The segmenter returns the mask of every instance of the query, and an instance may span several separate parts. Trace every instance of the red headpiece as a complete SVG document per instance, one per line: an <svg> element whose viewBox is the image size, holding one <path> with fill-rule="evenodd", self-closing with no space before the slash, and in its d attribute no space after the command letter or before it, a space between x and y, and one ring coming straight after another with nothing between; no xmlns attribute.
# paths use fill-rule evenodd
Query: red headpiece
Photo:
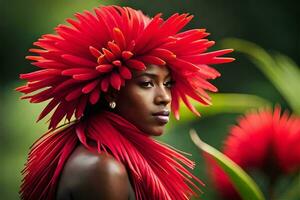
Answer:
<svg viewBox="0 0 300 200"><path fill-rule="evenodd" d="M187 14L174 14L166 20L161 19L161 13L150 19L141 12L128 7L104 6L94 10L96 14L86 11L82 14L76 13L77 20L67 19L68 25L60 25L55 29L57 34L45 34L34 45L41 48L29 50L39 55L25 57L35 62L31 63L41 69L37 71L19 75L29 83L16 89L21 92L27 94L34 92L37 93L21 97L24 99L30 99L30 102L35 103L51 100L39 116L38 120L44 118L51 110L55 109L50 121L49 128L54 128L65 116L69 121L74 114L77 119L83 115L85 109L88 104L95 104L99 101L101 93L106 92L110 86L118 90L124 85L126 80L131 78L131 69L144 70L147 64L164 65L168 66L176 83L172 89L172 99L171 106L175 117L179 119L179 102L181 98L192 112L199 114L187 99L188 96L206 105L210 104L210 99L205 90L216 92L218 90L206 80L217 78L220 74L208 65L232 62L232 58L217 57L233 51L229 49L205 53L205 51L215 43L204 38L208 35L203 28L179 32L193 17Z"/></svg>

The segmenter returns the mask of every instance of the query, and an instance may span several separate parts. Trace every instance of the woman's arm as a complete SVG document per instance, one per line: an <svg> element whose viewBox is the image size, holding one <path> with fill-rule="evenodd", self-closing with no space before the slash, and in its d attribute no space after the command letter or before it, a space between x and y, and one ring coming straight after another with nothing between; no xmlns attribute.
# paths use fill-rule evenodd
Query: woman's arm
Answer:
<svg viewBox="0 0 300 200"><path fill-rule="evenodd" d="M58 190L58 200L66 199L79 200L87 200L85 199L94 200L128 200L130 188L131 188L127 172L123 164L114 159L113 157L105 153L101 154L93 153L80 146L73 153L68 160L64 168L61 178Z"/></svg>

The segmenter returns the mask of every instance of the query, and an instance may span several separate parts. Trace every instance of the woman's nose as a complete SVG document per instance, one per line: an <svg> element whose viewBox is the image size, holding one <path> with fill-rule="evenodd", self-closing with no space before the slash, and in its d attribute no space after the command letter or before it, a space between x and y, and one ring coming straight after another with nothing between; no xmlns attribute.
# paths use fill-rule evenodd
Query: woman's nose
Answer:
<svg viewBox="0 0 300 200"><path fill-rule="evenodd" d="M170 103L171 101L171 91L170 89L165 87L166 86L161 86L163 87L158 87L156 91L155 98L154 100L156 105L162 104L166 105Z"/></svg>

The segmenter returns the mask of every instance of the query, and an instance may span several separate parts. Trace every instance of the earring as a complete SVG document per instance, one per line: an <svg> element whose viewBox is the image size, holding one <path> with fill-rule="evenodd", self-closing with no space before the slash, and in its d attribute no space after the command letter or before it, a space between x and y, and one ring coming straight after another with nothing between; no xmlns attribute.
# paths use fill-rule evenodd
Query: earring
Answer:
<svg viewBox="0 0 300 200"><path fill-rule="evenodd" d="M110 105L111 109L114 109L116 106L116 102L115 101L111 101L110 103L109 101L109 107Z"/></svg>

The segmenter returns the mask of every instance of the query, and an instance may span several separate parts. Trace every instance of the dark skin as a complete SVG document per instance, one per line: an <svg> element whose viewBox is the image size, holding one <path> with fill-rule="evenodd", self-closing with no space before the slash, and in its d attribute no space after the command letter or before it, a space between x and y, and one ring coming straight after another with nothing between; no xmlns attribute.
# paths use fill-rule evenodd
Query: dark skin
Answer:
<svg viewBox="0 0 300 200"><path fill-rule="evenodd" d="M57 200L83 200L87 199L92 200L122 200L135 199L134 191L130 183L128 174L124 165L108 154L105 153L101 154L91 152L81 145L79 145L70 156L65 165L60 179L57 194ZM163 133L168 119L166 112L170 111L172 81L170 72L168 68L161 66L149 65L145 71L133 71L133 78L127 81L124 87L119 91L112 91L106 94L106 98L107 102L116 101L116 108L112 111L123 117L130 122L146 133L152 136L158 136ZM164 116L160 116L160 112L164 112Z"/></svg>

